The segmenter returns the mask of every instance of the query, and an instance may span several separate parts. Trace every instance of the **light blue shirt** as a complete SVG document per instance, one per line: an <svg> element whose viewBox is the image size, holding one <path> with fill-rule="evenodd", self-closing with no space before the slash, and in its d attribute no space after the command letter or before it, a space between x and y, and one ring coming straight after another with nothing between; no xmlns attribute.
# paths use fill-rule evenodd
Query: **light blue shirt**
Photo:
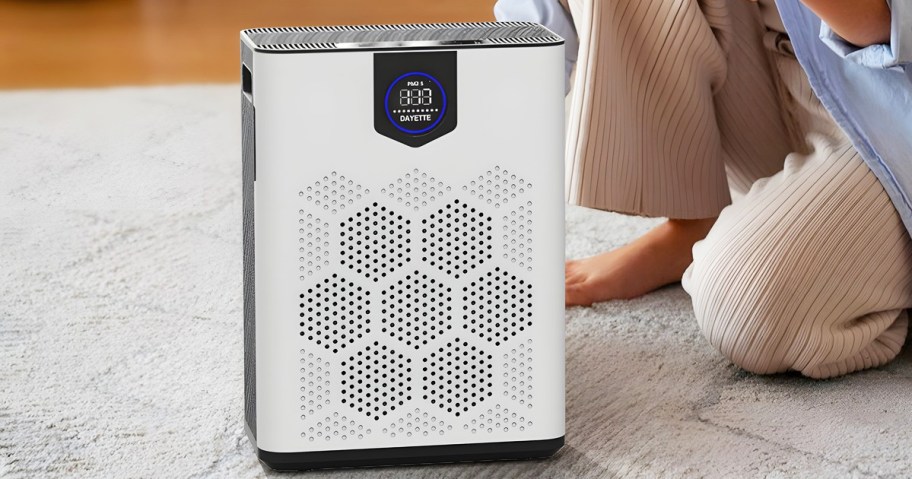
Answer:
<svg viewBox="0 0 912 479"><path fill-rule="evenodd" d="M912 0L894 0L892 4L891 43L860 48L850 44L834 33L811 11L797 0L776 0L783 21L799 61L809 77L811 85L819 99L847 135L887 192L908 230L912 234L912 129Z"/></svg>

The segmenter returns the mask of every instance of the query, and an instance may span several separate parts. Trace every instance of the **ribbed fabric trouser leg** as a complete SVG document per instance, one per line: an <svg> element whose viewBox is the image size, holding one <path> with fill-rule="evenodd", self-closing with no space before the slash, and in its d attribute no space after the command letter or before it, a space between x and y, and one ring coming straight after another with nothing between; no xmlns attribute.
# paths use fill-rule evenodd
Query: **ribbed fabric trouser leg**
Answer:
<svg viewBox="0 0 912 479"><path fill-rule="evenodd" d="M696 218L721 215L709 235L694 247L694 260L681 282L692 297L697 321L711 343L736 364L755 373L770 373L794 370L811 377L829 377L883 364L898 355L908 327L906 308L912 307L912 242L883 188L814 96L797 61L790 55L788 42L762 26L757 5L743 0L654 0L630 3L621 0L570 0L570 6L582 41L568 131L567 188L570 202L601 209L652 216ZM727 208L729 187L747 194Z"/></svg>
<svg viewBox="0 0 912 479"><path fill-rule="evenodd" d="M783 115L796 151L787 156L782 171L754 182L746 196L724 209L708 236L693 247L694 260L681 281L691 295L698 322L710 342L735 363L751 372L770 373L795 370L814 378L832 377L887 363L898 354L908 332L908 308L912 306L912 240L882 186L815 96L785 36L769 31L765 43L776 53L772 57Z"/></svg>
<svg viewBox="0 0 912 479"><path fill-rule="evenodd" d="M771 373L795 370L812 377L830 377L886 363L897 355L907 334L908 320L905 308L912 306L912 245L906 231L882 186L848 143L834 144L824 135L810 135L815 149L811 154L789 154L782 172L756 182L744 198L724 209L708 236L693 247L694 260L685 273L681 283L692 297L696 318L707 339L724 355L743 368L756 373Z"/></svg>
<svg viewBox="0 0 912 479"><path fill-rule="evenodd" d="M569 0L569 4L581 41L568 124L566 190L571 204L638 215L683 218L715 217L731 201L726 167L735 189L745 191L752 180L781 170L784 157L790 151L787 132L780 115L769 57L762 40L764 32L756 5L740 0L653 0L638 2L619 0Z"/></svg>

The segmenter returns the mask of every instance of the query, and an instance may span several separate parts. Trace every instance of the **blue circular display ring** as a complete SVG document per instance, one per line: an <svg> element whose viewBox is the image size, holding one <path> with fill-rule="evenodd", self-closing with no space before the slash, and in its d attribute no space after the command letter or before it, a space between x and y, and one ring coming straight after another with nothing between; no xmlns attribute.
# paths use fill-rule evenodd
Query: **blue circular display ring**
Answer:
<svg viewBox="0 0 912 479"><path fill-rule="evenodd" d="M388 118L394 127L405 133L415 135L425 133L437 126L441 121L446 112L447 102L446 92L439 81L431 75L421 72L410 72L402 75L393 80L387 90L384 100L384 108ZM402 79L410 76L419 76L424 77L434 82L440 90L442 97L442 105L440 114L436 120L429 126L419 130L413 130L402 127L392 118L389 108L388 100L393 87Z"/></svg>

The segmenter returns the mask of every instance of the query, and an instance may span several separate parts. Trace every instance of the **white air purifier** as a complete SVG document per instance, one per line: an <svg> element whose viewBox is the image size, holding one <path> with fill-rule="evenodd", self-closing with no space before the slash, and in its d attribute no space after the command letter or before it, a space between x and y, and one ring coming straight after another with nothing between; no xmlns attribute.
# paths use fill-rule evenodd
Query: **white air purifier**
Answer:
<svg viewBox="0 0 912 479"><path fill-rule="evenodd" d="M243 157L245 391L247 431L261 461L275 470L547 457L563 446L565 426L564 293L564 66L563 39L535 23L438 24L251 29L241 32Z"/></svg>

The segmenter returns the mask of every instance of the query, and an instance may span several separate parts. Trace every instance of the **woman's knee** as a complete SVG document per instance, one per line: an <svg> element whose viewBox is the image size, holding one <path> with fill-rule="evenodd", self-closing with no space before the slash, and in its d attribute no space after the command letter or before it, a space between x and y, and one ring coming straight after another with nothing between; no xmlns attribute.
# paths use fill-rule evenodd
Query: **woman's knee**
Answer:
<svg viewBox="0 0 912 479"><path fill-rule="evenodd" d="M792 366L787 362L792 343L791 339L795 334L795 323L800 285L795 284L789 265L777 262L775 258L763 254L760 245L751 243L750 235L713 235L716 231L695 246L693 263L687 273L686 288L691 295L697 321L705 336L713 346L736 365L748 371L759 374L768 374L786 371Z"/></svg>

